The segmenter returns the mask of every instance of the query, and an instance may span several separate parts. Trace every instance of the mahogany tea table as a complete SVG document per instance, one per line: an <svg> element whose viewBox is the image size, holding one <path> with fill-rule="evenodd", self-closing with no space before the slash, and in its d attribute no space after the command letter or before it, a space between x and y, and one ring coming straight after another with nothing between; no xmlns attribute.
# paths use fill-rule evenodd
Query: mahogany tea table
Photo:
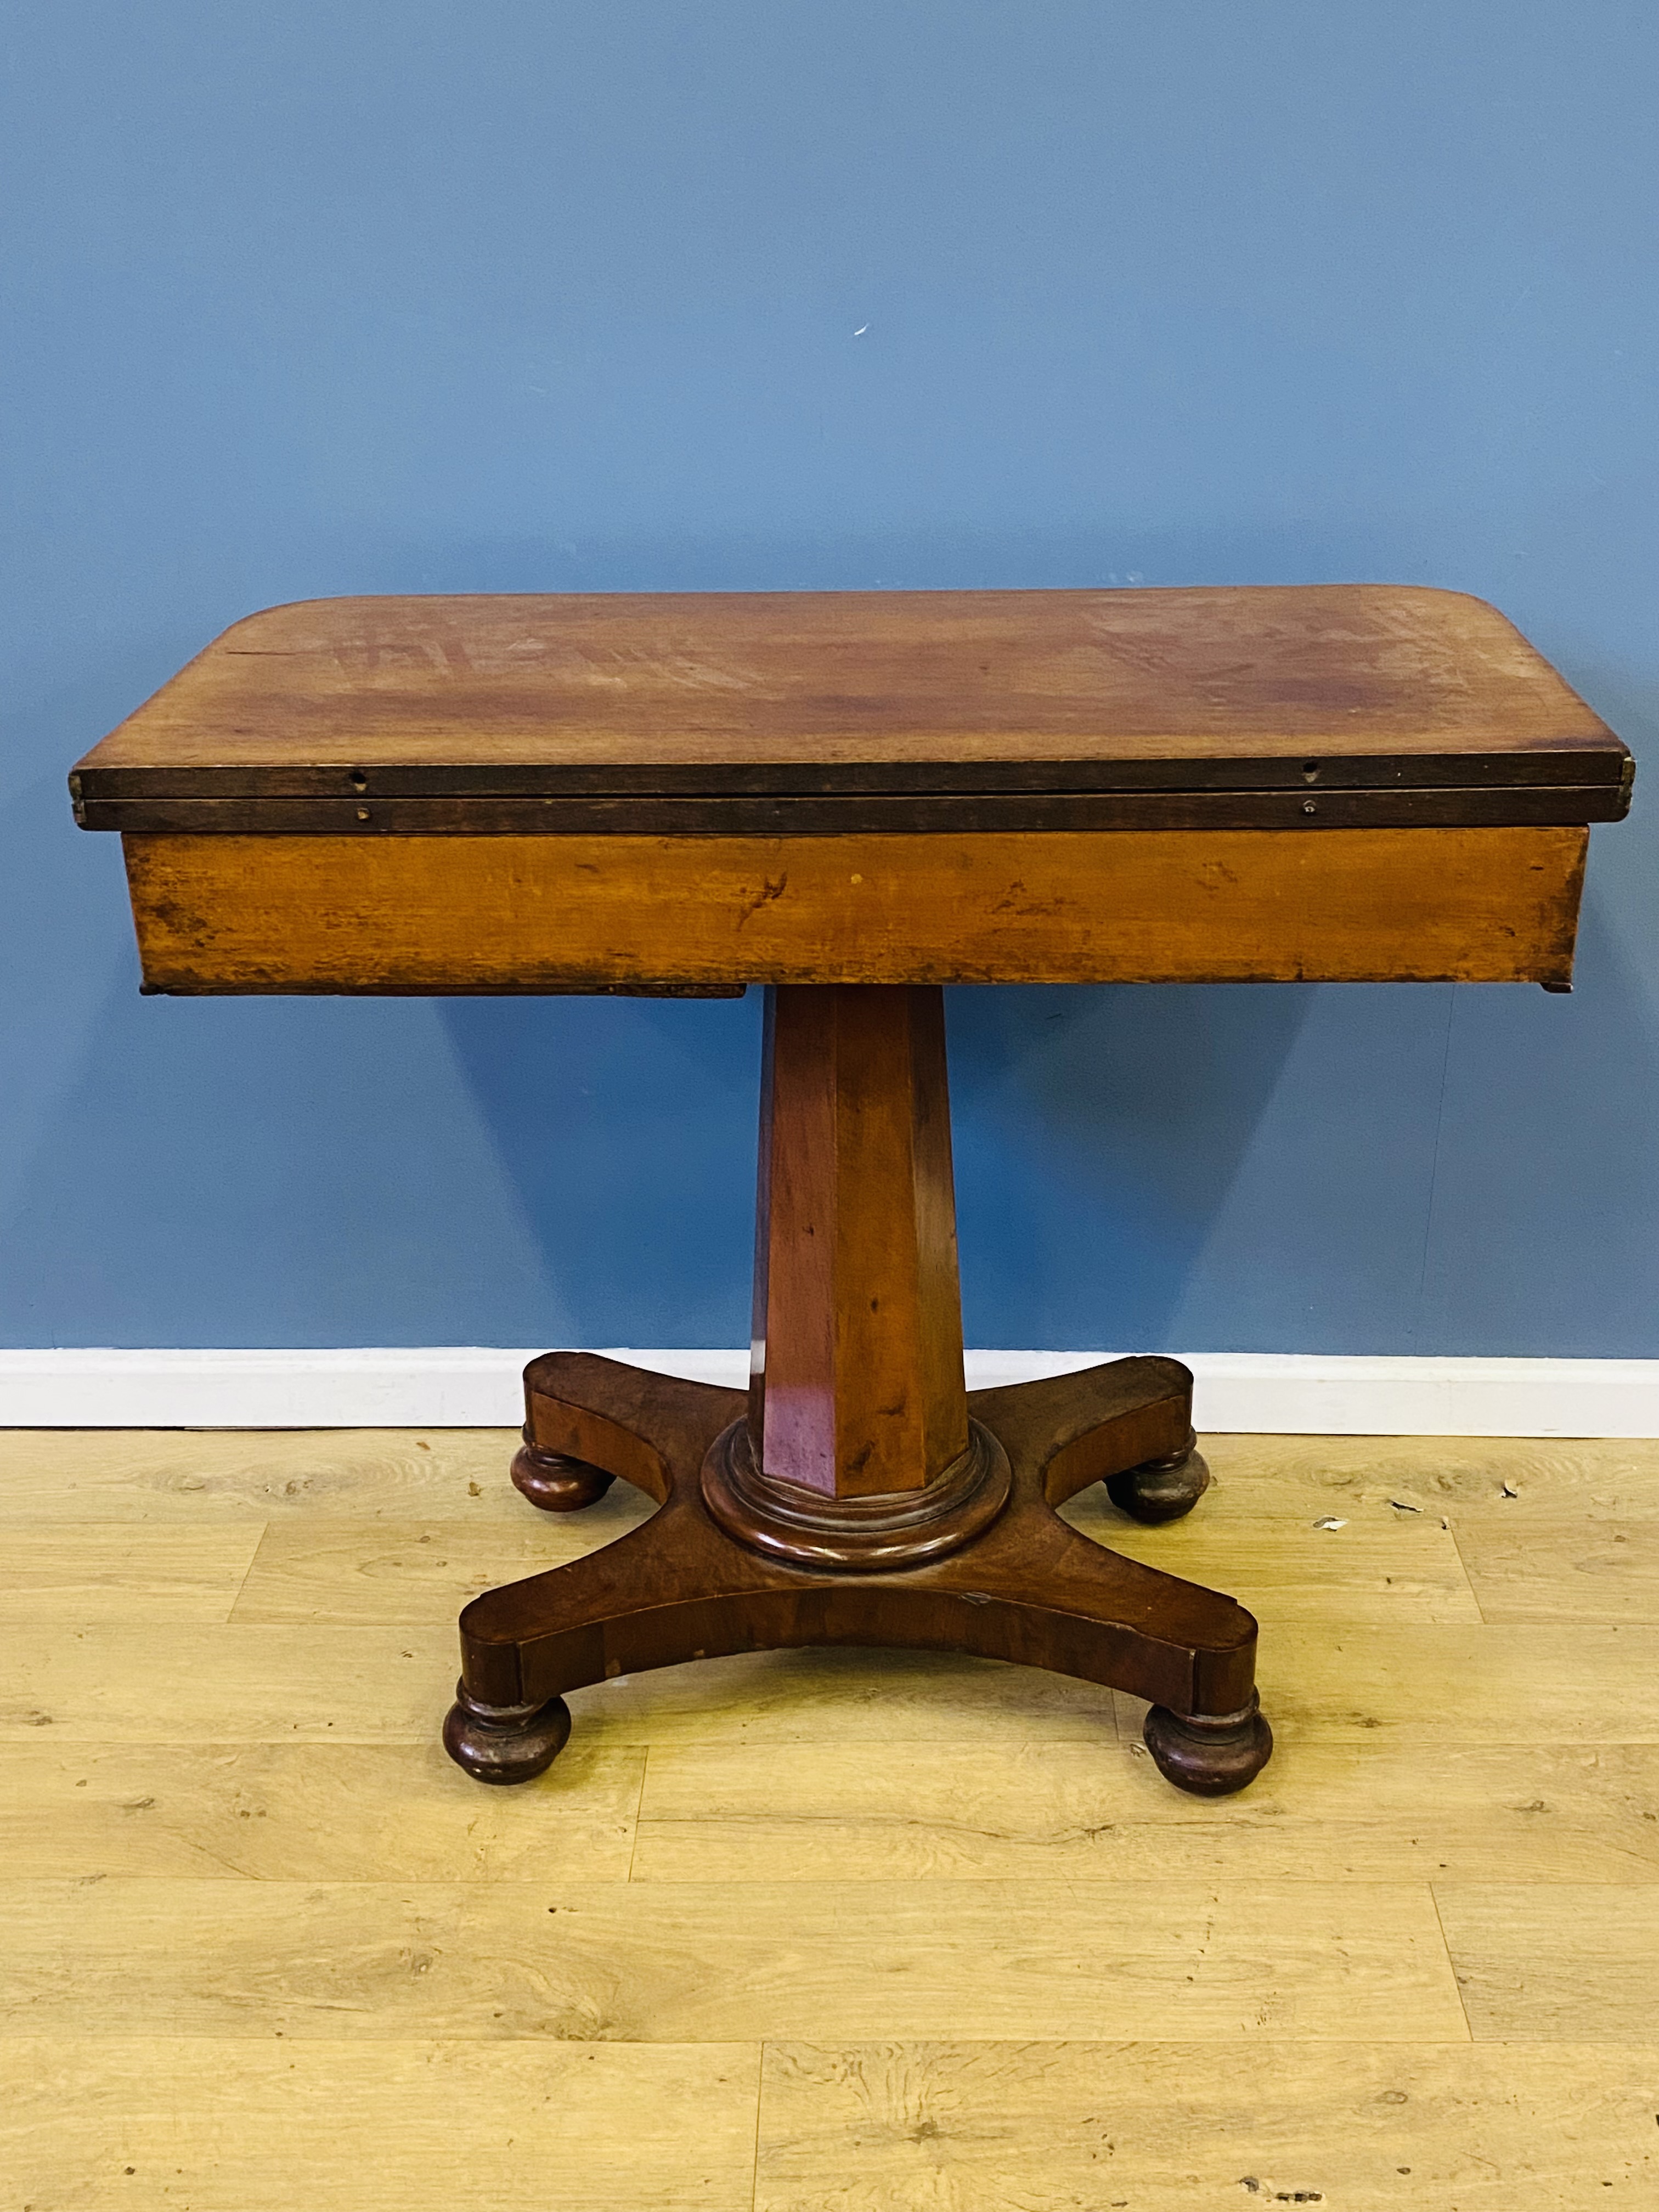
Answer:
<svg viewBox="0 0 1659 2212"><path fill-rule="evenodd" d="M580 1510L620 1476L659 1502L653 1517L605 1550L478 1597L461 1615L462 1675L444 1741L469 1774L507 1784L540 1773L568 1738L572 1688L719 1653L810 1644L925 1646L1055 1669L1147 1698L1146 1743L1167 1778L1200 1795L1242 1789L1272 1750L1254 1687L1257 1623L1233 1601L1118 1555L1070 1528L1055 1508L1096 1481L1127 1516L1157 1523L1192 1510L1208 1480L1191 1427L1191 1374L1171 1358L1127 1358L1055 1379L973 1394L964 1389L942 996L944 984L1463 980L1569 985L1589 824L1626 812L1632 766L1625 747L1499 613L1468 596L1408 586L350 599L280 606L235 624L82 761L71 779L78 820L122 833L146 990L167 993L731 993L766 986L751 1382L746 1394L681 1382L578 1352L532 1360L514 1483L544 1510Z"/></svg>

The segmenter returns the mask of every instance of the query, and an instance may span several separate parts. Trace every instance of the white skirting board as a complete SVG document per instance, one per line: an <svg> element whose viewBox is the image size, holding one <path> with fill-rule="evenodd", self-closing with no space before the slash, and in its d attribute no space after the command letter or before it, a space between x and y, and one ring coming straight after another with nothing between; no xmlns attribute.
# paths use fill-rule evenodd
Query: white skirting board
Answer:
<svg viewBox="0 0 1659 2212"><path fill-rule="evenodd" d="M307 1350L0 1350L0 1428L315 1428L515 1426L523 1415L520 1376L529 1352L510 1349L443 1347ZM1325 1356L1315 1354L1182 1353L1196 1376L1194 1413L1199 1428L1216 1433L1659 1437L1659 1360ZM1090 1365L1115 1354L970 1350L966 1356L969 1387L985 1388ZM741 1387L746 1376L746 1352L617 1351L609 1356L700 1380Z"/></svg>

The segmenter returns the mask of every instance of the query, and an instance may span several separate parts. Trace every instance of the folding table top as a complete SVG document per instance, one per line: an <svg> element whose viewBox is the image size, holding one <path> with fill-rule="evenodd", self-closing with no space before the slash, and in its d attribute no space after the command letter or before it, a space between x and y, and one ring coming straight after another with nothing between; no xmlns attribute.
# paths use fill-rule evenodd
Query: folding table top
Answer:
<svg viewBox="0 0 1659 2212"><path fill-rule="evenodd" d="M177 834L789 834L1054 830L1426 827L1569 824L1616 818L1627 809L1632 763L1625 746L1503 616L1475 598L1411 586L1196 589L349 598L279 606L237 623L84 758L70 783L85 827Z"/></svg>

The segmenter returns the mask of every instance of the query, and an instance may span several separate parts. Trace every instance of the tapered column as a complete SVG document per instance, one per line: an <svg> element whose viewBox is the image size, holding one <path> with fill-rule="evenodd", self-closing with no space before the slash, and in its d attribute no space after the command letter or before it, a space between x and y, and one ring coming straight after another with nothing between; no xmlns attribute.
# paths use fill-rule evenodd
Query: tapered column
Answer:
<svg viewBox="0 0 1659 2212"><path fill-rule="evenodd" d="M937 987L784 986L767 991L749 1431L754 1463L761 1475L834 1498L855 1498L924 1489L968 1449L942 992Z"/></svg>

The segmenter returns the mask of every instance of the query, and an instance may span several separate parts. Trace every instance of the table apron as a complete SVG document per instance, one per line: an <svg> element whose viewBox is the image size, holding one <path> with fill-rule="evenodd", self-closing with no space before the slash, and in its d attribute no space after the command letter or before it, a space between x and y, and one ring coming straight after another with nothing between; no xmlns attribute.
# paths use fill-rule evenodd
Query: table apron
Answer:
<svg viewBox="0 0 1659 2212"><path fill-rule="evenodd" d="M1589 830L1582 826L1430 829L1154 830L752 837L462 836L352 836L129 834L123 839L146 989L167 993L489 994L728 987L762 982L1035 983L1339 981L1570 981Z"/></svg>

